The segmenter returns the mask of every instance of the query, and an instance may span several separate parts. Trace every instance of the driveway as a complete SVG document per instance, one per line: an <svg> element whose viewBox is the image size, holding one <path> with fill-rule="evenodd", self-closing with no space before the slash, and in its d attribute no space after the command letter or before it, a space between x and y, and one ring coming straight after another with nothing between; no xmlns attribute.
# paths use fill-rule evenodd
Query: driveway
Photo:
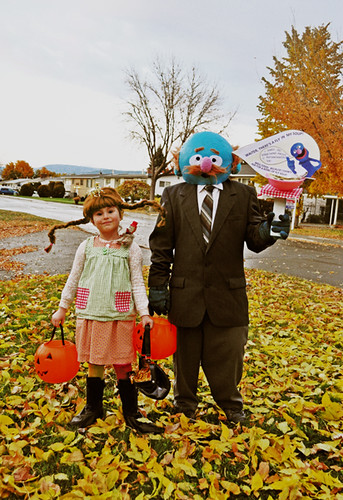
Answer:
<svg viewBox="0 0 343 500"><path fill-rule="evenodd" d="M280 241L260 254L256 254L245 248L244 255L246 268L255 268L302 278L343 288L343 249L342 242L317 238L300 238L292 235L285 241ZM60 230L57 234L57 241L52 252L47 255L44 250L48 243L47 233L35 233L19 237L9 238L0 240L0 248L13 248L29 245L37 246L39 251L16 256L16 260L26 263L24 272L28 274L41 274L45 272L52 274L69 272L77 246L88 235L96 232L92 223L82 226L82 230ZM0 209L29 213L66 222L73 219L82 218L82 207L42 201L38 199L0 197ZM123 228L127 227L133 219L139 223L135 239L142 249L143 255L143 264L150 265L150 255L148 239L156 220L156 215L133 213L126 211L122 223ZM11 279L11 273L3 271L0 275L0 279Z"/></svg>
<svg viewBox="0 0 343 500"><path fill-rule="evenodd" d="M323 239L300 238L291 236L285 241L279 241L261 253L256 254L247 250L245 252L245 267L250 268L262 269L268 271L299 277L319 283L323 283L338 287L343 287L343 247L341 242Z"/></svg>
<svg viewBox="0 0 343 500"><path fill-rule="evenodd" d="M43 201L38 198L27 198L0 196L0 209L27 213L38 216L53 219L64 222L83 218L83 213L82 206L77 205ZM154 225L157 215L148 215L141 213L125 211L122 223L123 228L128 227L130 223L135 219L138 223L138 228L135 239L139 245L148 248L148 237ZM85 231L92 234L98 233L93 224L89 223L80 227Z"/></svg>

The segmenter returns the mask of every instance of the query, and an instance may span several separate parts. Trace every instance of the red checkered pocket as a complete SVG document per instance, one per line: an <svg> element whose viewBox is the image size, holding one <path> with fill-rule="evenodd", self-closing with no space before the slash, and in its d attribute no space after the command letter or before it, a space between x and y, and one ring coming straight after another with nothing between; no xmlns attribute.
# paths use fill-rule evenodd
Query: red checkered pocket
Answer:
<svg viewBox="0 0 343 500"><path fill-rule="evenodd" d="M131 296L131 292L121 292L119 291L115 293L115 307L117 311L122 312L128 312L130 309Z"/></svg>
<svg viewBox="0 0 343 500"><path fill-rule="evenodd" d="M75 304L76 308L81 309L85 309L87 305L88 298L90 291L88 288L84 288L80 287L77 290L76 296L76 300Z"/></svg>

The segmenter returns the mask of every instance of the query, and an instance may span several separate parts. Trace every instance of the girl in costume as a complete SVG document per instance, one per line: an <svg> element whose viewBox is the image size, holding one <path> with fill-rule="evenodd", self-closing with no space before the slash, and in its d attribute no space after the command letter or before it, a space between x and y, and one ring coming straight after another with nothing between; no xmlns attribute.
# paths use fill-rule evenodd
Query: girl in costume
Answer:
<svg viewBox="0 0 343 500"><path fill-rule="evenodd" d="M86 199L83 208L84 219L54 226L49 233L51 244L46 250L50 251L52 245L55 241L55 229L92 222L99 231L99 235L89 237L78 247L70 274L62 292L59 308L52 316L52 324L56 327L64 323L66 313L76 294L76 333L75 338L79 361L89 363L87 382L87 401L83 410L72 419L71 424L79 428L87 427L103 416L104 365L113 365L116 373L124 417L127 425L143 433L161 433L164 429L152 423L139 421L142 416L138 410L137 389L131 382L129 375L132 369L131 364L136 358L133 341L136 312L140 315L143 325L152 327L153 321L148 312L148 302L142 272L142 257L140 247L132 240L136 222L131 225L131 230L121 235L119 225L123 215L123 208L131 209L146 205L151 205L163 212L159 204L145 200L133 205L125 204L114 188L95 189Z"/></svg>

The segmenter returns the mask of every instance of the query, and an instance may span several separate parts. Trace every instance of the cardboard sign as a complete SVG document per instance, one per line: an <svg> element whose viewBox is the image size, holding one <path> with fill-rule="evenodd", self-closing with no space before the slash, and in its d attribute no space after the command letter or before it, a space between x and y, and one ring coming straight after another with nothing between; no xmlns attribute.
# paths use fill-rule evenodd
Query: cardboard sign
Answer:
<svg viewBox="0 0 343 500"><path fill-rule="evenodd" d="M270 137L235 150L233 153L245 161L257 172L269 180L270 184L282 189L281 186L292 185L292 189L298 187L307 178L311 178L321 165L319 147L312 137L304 132L296 130L289 130Z"/></svg>

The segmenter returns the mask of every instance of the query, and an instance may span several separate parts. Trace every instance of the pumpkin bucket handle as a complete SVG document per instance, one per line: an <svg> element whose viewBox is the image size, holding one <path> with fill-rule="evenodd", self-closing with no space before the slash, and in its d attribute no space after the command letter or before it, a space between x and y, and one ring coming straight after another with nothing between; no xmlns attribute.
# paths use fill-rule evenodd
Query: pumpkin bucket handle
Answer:
<svg viewBox="0 0 343 500"><path fill-rule="evenodd" d="M146 325L144 331L143 341L142 348L142 355L143 355L148 358L150 358L151 354L151 349L150 330L150 326L148 325Z"/></svg>
<svg viewBox="0 0 343 500"><path fill-rule="evenodd" d="M62 323L60 323L61 335L62 340L62 344L65 345L64 334ZM52 333L51 337L49 341L50 342L52 341L55 335L56 329L58 327L54 327Z"/></svg>
<svg viewBox="0 0 343 500"><path fill-rule="evenodd" d="M163 400L168 394L171 387L170 381L167 375L159 365L156 362L149 359L151 355L151 347L150 326L146 325L144 329L141 354L139 357L139 371L137 375L141 372L145 373L148 369L150 373L150 379L145 381L140 382L134 379L134 383L138 390L150 398L157 400Z"/></svg>

